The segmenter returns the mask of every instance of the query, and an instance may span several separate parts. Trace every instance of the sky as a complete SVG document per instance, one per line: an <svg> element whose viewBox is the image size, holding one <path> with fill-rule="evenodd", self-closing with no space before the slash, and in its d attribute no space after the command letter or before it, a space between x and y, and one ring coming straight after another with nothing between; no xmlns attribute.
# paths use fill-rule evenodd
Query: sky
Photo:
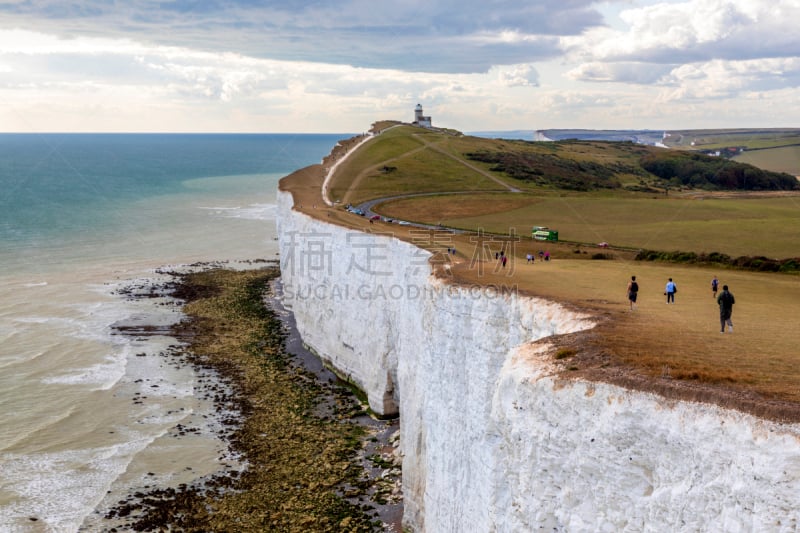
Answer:
<svg viewBox="0 0 800 533"><path fill-rule="evenodd" d="M412 121L414 107L420 103L435 125L466 131L530 130L553 128L621 129L678 129L800 126L800 0L624 0L599 2L586 0L223 0L0 0L0 132L293 132L360 133L381 119Z"/></svg>

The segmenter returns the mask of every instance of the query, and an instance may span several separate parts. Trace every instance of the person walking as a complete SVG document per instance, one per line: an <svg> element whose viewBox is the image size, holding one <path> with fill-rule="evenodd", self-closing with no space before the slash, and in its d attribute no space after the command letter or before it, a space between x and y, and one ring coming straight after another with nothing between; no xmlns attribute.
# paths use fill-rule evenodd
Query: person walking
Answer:
<svg viewBox="0 0 800 533"><path fill-rule="evenodd" d="M677 286L670 277L665 287L665 293L667 301L666 302L667 304L672 303L674 304L674 296L677 291Z"/></svg>
<svg viewBox="0 0 800 533"><path fill-rule="evenodd" d="M636 276L631 276L631 280L628 284L627 289L627 293L630 305L630 310L632 311L636 309L636 303L638 295L639 286L636 280Z"/></svg>
<svg viewBox="0 0 800 533"><path fill-rule="evenodd" d="M712 295L716 300L718 290L719 282L719 281L716 275L715 275L711 281L711 285Z"/></svg>
<svg viewBox="0 0 800 533"><path fill-rule="evenodd" d="M731 319L732 313L732 308L735 303L735 299L733 295L729 290L728 285L723 285L723 289L718 298L717 299L720 311L721 334L725 332L726 322L729 328L729 332L733 333L733 324Z"/></svg>

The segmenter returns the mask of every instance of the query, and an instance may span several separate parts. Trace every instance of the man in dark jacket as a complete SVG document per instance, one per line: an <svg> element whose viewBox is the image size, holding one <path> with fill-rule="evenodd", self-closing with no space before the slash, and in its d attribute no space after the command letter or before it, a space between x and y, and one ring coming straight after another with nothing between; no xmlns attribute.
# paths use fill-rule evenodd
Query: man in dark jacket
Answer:
<svg viewBox="0 0 800 533"><path fill-rule="evenodd" d="M720 310L721 333L724 333L725 324L727 323L729 327L729 332L733 333L733 326L731 318L732 312L732 306L736 303L733 294L729 292L727 285L723 285L723 292L718 296L717 300Z"/></svg>

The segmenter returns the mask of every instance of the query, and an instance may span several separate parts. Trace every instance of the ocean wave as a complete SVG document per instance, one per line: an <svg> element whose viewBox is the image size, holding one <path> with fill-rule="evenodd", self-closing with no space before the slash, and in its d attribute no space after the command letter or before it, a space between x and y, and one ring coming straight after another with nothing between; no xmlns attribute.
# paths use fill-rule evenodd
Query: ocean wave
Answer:
<svg viewBox="0 0 800 533"><path fill-rule="evenodd" d="M109 390L122 379L125 374L127 356L132 347L125 345L122 349L107 355L104 362L98 363L85 367L71 369L60 374L44 377L41 382L47 385L78 385L91 386L91 390Z"/></svg>
<svg viewBox="0 0 800 533"><path fill-rule="evenodd" d="M248 220L274 220L276 209L276 204L252 204L244 207L240 206L234 207L201 207L200 209L213 211L215 215L225 218L236 218Z"/></svg>

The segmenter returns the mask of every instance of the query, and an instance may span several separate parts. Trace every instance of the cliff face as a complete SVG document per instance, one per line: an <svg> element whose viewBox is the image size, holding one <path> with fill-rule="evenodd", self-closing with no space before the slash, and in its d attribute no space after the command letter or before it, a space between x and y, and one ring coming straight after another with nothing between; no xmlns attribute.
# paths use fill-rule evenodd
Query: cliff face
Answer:
<svg viewBox="0 0 800 533"><path fill-rule="evenodd" d="M609 385L559 378L551 366L546 337L591 327L590 319L547 301L480 287L454 287L430 276L429 253L392 237L352 231L293 211L291 194L278 192L278 226L285 305L293 311L303 340L322 357L366 392L371 409L380 414L401 414L405 524L414 531L532 531L542 528L572 531L621 531L709 530L713 531L796 530L800 510L800 427L766 422L741 413L699 403L678 402Z"/></svg>

